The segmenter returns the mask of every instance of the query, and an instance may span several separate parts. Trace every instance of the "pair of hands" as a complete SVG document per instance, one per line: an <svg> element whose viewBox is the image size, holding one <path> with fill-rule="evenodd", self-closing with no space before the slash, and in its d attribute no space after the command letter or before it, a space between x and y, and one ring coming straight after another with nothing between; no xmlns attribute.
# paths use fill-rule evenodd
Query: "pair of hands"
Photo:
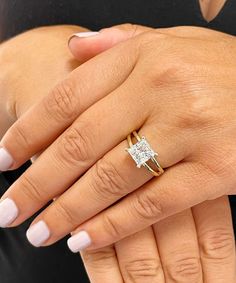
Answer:
<svg viewBox="0 0 236 283"><path fill-rule="evenodd" d="M102 274L98 271L104 268L104 274L101 276L113 276L117 273L117 280L128 282L129 278L136 275L141 277L148 274L156 280L158 278L160 282L164 282L164 276L167 283L178 279L181 283L182 278L172 279L181 276L188 278L192 282L202 282L203 280L201 275L204 270L204 281L212 282L210 280L217 282L225 282L227 277L230 283L234 278L234 266L235 262L234 257L233 232L227 199L224 197L214 201L209 201L203 204L197 206L192 210L187 210L180 214L178 214L160 222L151 228L137 234L129 237L121 241L113 247L94 251L87 251L83 253L85 262L89 271L93 276L94 282L99 281L98 277ZM75 71L65 82L71 82L74 78L73 85L77 91L72 93L78 95L70 96L71 85L65 84L61 84L47 97L37 104L40 100L57 81L61 81L64 77L66 73L70 72L77 64L72 58L66 47L66 41L61 32L59 33L57 29L51 29L50 37L50 46L41 46L42 39L39 35L45 36L45 30L34 31L35 38L31 41L34 45L37 41L43 50L47 52L43 54L36 49L35 53L31 51L32 56L35 56L35 61L32 57L32 72L27 73L27 66L24 72L20 63L18 69L27 79L27 81L20 81L14 85L15 79L12 80L14 86L19 91L19 95L17 95L7 104L9 109L18 109L15 111L11 110L11 113L16 113L17 118L23 114L32 105L36 105L26 114L9 130L2 143L8 150L15 159L15 163L12 168L15 168L34 153L44 150L64 129L66 123L70 124L72 120L76 119L79 113L77 111L83 112L88 106L93 104L95 99L99 100L105 92L114 90L115 86L118 82L123 83L124 77L124 73L131 67L127 65L132 59L132 54L126 52L127 44L138 45L134 40L128 41L101 55L92 60ZM78 174L84 172L88 166L88 161L94 162L95 152L89 161L81 155L81 148L74 144L76 140L76 133L73 129L67 136L71 142L71 149L77 149L77 157L73 151L65 147L67 155L59 156L61 151L55 150L56 142L51 146L54 150L50 151L50 146L32 167L31 171L27 172L14 184L10 190L3 198L10 197L17 203L20 213L19 218L11 225L17 225L29 216L48 200L51 199L69 187L70 183L74 181ZM81 223L88 218L90 213L101 210L101 205L105 206L119 196L125 193L117 190L117 183L113 183L106 174L106 171L112 174L112 169L105 167L106 170L101 171L104 164L100 163L100 173L103 173L101 180L107 181L107 183L98 183L95 177L97 188L91 184L91 176L96 177L87 173L79 180L82 180L75 188L74 192L78 193L77 200L72 193L72 198L63 198L68 202L65 209L65 203L60 201L61 197L52 205L49 211L44 212L39 219L46 219L46 223L49 223L54 235L45 245L52 243L62 237L66 232L59 231L53 227L52 217L50 217L50 212L55 217L54 221L57 225L59 216L62 223L59 228L67 229L69 233L68 226L72 225L75 219L76 224L79 219ZM163 73L159 81L153 80L152 88L156 85L162 96L166 96L166 101L155 101L154 95L150 91L151 106L155 105L163 106L167 101L169 106L172 103L180 103L184 106L177 115L180 119L178 126L178 132L180 128L182 132L187 126L190 133L192 128L191 120L185 121L183 115L186 111L186 107L182 102L187 103L191 104L190 98L186 95L189 87L186 80L186 85L179 87L178 84L179 80L175 78L176 72L183 66L175 65L180 63L175 61L177 54L170 51L170 55L173 56L173 61L169 62L171 65L167 66L168 73L163 66L163 62L158 58L160 66L162 70L155 70ZM121 41L127 40L129 38L145 31L145 28L134 28L125 26L112 31L108 30L104 31L102 37L97 37L71 42L71 48L75 56L82 62L112 46ZM95 145L95 150L99 151L99 146L105 146L97 144L95 137L100 134L103 135L105 131L101 131L103 124L107 118L106 116L103 120L104 115L114 116L120 123L115 124L112 120L112 125L115 130L113 135L117 140L116 132L122 135L119 131L123 120L128 120L126 115L122 121L123 111L127 111L134 115L133 120L138 120L135 115L135 111L123 105L120 112L121 116L116 116L116 111L112 110L128 95L129 92L123 84L121 88L121 98L116 97L110 101L111 109L101 107L101 112L95 114L91 114L92 119L91 124L92 128L88 126L88 121L84 120L84 132L88 127L88 130L95 133L94 139ZM174 29L162 30L155 40L160 40L161 46L165 45L163 41L172 38L171 33L180 33L181 37L177 34L173 36L178 41L184 41L188 42L189 33L194 33L194 43L207 45L205 42L213 44L217 37L228 37L221 34L203 30L183 28L184 29ZM117 161L127 170L132 170L131 174L133 179L126 188L134 190L130 187L135 185L138 187L143 178L149 180L150 176L144 171L139 175L135 167L126 155L119 157L120 152L126 147L124 143L118 147L117 155L120 159ZM182 179L182 175L186 176L188 167L193 175L184 180L191 184L191 178L195 179L202 174L192 163L188 163L191 159L190 157L188 161L187 158L181 170L181 164L176 174L178 178L173 181L172 185L178 188L172 187L173 193L175 189L177 194L179 189L181 189ZM146 199L149 203L146 202L146 206L141 205L139 211L145 212L145 219L141 218L143 227L149 226L157 221L156 215L149 215L156 212L156 204L154 208L147 195ZM160 136L160 139L156 145L154 140L151 144L161 148L162 157L161 164L168 162L172 163L176 156L170 157L164 153L168 151L173 146L168 144L166 150L163 142L165 137ZM108 239L101 228L101 234L97 233L92 242L98 245L92 247L96 248L106 244L116 239ZM201 184L206 191L208 186L215 184L215 177L206 174L199 179L198 188L201 189ZM160 124L155 130L157 133L165 131L166 132L173 121L161 118L165 113L160 110ZM146 189L151 190L154 202L156 198L153 192L161 181L160 187L165 185L164 175L169 172L166 173L150 185L151 187ZM22 42L22 49L17 49L16 58L22 58L22 62L25 57L19 54L20 50L25 53L24 46L26 42L20 36L17 40ZM13 58L10 59L12 66L7 59L7 65L9 69L9 73L5 76L12 79L11 67L17 69ZM28 92L24 91L25 97L21 96L23 86L26 90L30 81L37 84L33 88L36 92L32 93L32 85L28 88ZM15 38L13 41L4 44L5 51L4 59L11 45L15 47ZM210 157L215 158L216 148L205 155L205 159L209 162ZM69 211L72 207L77 210L78 206L81 209L79 218ZM142 42L145 42L149 50L153 50L152 41L142 38ZM134 90L139 85L141 93L142 86L138 84L141 80L136 77L135 84L131 84ZM184 96L181 103L178 98L178 90L183 90ZM142 73L142 79L146 82L147 90L150 85L150 81L147 83L146 79L151 79L147 74L144 78ZM175 202L183 201L190 205L187 201L189 195L185 198L183 194L179 200ZM147 54L153 62L155 58L154 54L150 54L143 50L144 55ZM168 81L170 93L164 93L164 87ZM50 62L50 69L45 68L45 64L42 64L48 62L48 58L55 61ZM209 37L208 33L212 33L212 40L201 40L201 37ZM96 260L105 257L107 260L107 271L103 261ZM57 46L63 46L62 50L57 53L54 48ZM204 106L200 102L194 101L194 106ZM175 173L170 171L169 177L176 178ZM47 107L48 112L42 115L46 105L51 107ZM165 143L169 140L170 134L166 134ZM105 135L104 142L112 142ZM14 120L14 115L12 114L9 120L9 123ZM137 101L142 99L138 96L138 92L133 90L137 96ZM54 159L54 156L63 157L63 160ZM205 121L204 127L213 126L213 118L212 124L207 125ZM206 147L212 146L211 141L208 136L209 143ZM133 250L137 251L131 256L127 257ZM221 258L227 258L223 266ZM177 266L181 266L179 272L175 272ZM198 91L202 90L195 85L192 85ZM200 256L202 260L202 270L199 261ZM109 227L109 222L105 222L110 230L113 225ZM173 239L174 234L182 235ZM33 37L29 33L22 36ZM143 66L151 66L147 61ZM51 124L50 133L46 130ZM99 228L99 224L97 228L95 223L95 233ZM215 63L212 55L210 62ZM67 32L72 32L71 28L67 28ZM69 106L75 106L72 112ZM80 158L70 160L72 156ZM100 242L104 234L104 243ZM93 196L90 189L95 189ZM214 265L217 258L219 265ZM173 143L178 145L177 141L173 139ZM170 160L164 162L165 156ZM206 209L208 210L207 221L206 220ZM154 69L150 71L154 77ZM7 84L4 79L5 88L7 89ZM111 125L106 124L107 128L110 129ZM121 189L125 189L124 185L120 185ZM175 211L170 211L169 215L175 213ZM196 120L195 112L192 119ZM200 243L200 253L199 251L198 238ZM100 261L102 266L97 269ZM220 100L218 96L218 104L220 107ZM60 180L60 174L65 181ZM185 185L187 195L187 189L192 190ZM9 52L10 57L15 53ZM36 61L42 65L35 65ZM180 249L187 252L180 253ZM172 206L171 199L168 205ZM172 125L170 133L174 130ZM156 36L154 31L151 36ZM176 154L175 150L169 151ZM167 163L164 167L171 166ZM147 124L151 128L152 123ZM160 218L167 216L162 214ZM160 249L154 249L154 245ZM218 85L225 81L221 80ZM80 142L83 137L79 136ZM43 157L46 156L47 163ZM148 73L143 69L144 74ZM208 81L205 78L205 85ZM10 93L17 93L15 90ZM203 150L199 153L206 153ZM46 71L51 72L46 75ZM182 89L182 87L187 87L187 89ZM142 96L147 96L143 92ZM211 97L211 92L207 97ZM197 161L193 159L195 165ZM84 207L85 202L88 207ZM123 217L127 217L126 212ZM129 223L129 219L124 223ZM193 219L198 219L198 221L193 221ZM218 276L220 272L223 276ZM29 52L24 55L27 57ZM196 73L199 77L200 72ZM112 160L105 159L107 162ZM125 236L121 233L120 237ZM213 265L216 267L214 272ZM64 58L59 61L58 58ZM83 168L77 168L78 165ZM44 183L41 184L41 178ZM139 215L144 217L143 213ZM122 223L122 214L121 216L121 225ZM115 256L117 254L118 262ZM177 138L182 141L181 137ZM89 184L90 188L85 185ZM205 192L210 195L209 191ZM138 61L135 65L139 65ZM32 79L29 80L31 74ZM25 99L29 94L29 98ZM73 100L65 100L68 98ZM219 126L218 122L215 126ZM93 126L97 126L95 130ZM225 162L229 162L228 158ZM44 42L47 42L46 37ZM57 100L53 101L54 97ZM132 105L129 102L128 106ZM153 114L155 109L152 109ZM154 121L155 115L152 118ZM209 183L206 182L206 177ZM145 210L140 210L144 207ZM159 263L162 262L162 267ZM55 33L53 38L53 31ZM78 185L82 187L77 188ZM194 223L196 223L197 230ZM180 210L179 207L176 211ZM187 110L193 110L188 108ZM68 170L68 173L64 172ZM208 281L205 278L209 278Z"/></svg>

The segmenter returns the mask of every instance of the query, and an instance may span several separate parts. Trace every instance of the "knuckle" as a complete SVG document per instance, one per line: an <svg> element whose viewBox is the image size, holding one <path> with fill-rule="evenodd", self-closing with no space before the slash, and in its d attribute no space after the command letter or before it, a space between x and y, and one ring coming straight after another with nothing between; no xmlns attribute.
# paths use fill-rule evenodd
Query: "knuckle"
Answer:
<svg viewBox="0 0 236 283"><path fill-rule="evenodd" d="M193 90L188 89L187 93L185 96L185 107L184 104L180 105L179 110L174 120L175 122L175 126L179 129L191 129L196 130L211 125L215 119L215 114L213 110L213 102L211 99L194 95L194 90Z"/></svg>
<svg viewBox="0 0 236 283"><path fill-rule="evenodd" d="M121 234L120 228L118 224L111 216L107 214L103 214L102 219L102 221L104 229L109 237L111 237L113 241L120 238Z"/></svg>
<svg viewBox="0 0 236 283"><path fill-rule="evenodd" d="M157 47L159 51L161 49L167 44L167 40L170 36L170 35L163 33L158 32L154 30L149 30L151 31L147 31L140 34L135 38L135 42L138 50L139 57L140 59L144 59L145 61L149 59L151 62L152 66L151 70L149 65L149 71L153 74L152 69L156 67L154 61L156 57L156 53Z"/></svg>
<svg viewBox="0 0 236 283"><path fill-rule="evenodd" d="M191 35L192 35L193 31L195 31L195 28L191 26L177 26L169 28L176 33L177 37L180 33L180 36L183 32L188 34Z"/></svg>
<svg viewBox="0 0 236 283"><path fill-rule="evenodd" d="M96 194L96 195L100 195L101 197L106 199L110 198L114 199L114 196L118 198L122 197L125 193L131 184L128 184L128 182L124 180L119 171L112 162L104 158L102 158L95 164L93 172L92 185L91 185Z"/></svg>
<svg viewBox="0 0 236 283"><path fill-rule="evenodd" d="M21 189L21 194L25 196L34 203L40 204L44 204L45 200L45 192L42 190L40 185L31 177L26 174L23 174L21 177L20 181Z"/></svg>
<svg viewBox="0 0 236 283"><path fill-rule="evenodd" d="M144 28L136 24L130 23L126 23L124 24L123 24L119 27L123 28L121 29L127 31L129 33L129 37L132 38L136 36L140 31L140 30Z"/></svg>
<svg viewBox="0 0 236 283"><path fill-rule="evenodd" d="M233 234L231 230L224 229L220 228L213 231L208 231L200 236L199 239L200 244L202 252L203 253L205 257L212 259L220 260L229 258L232 254L232 250L233 252L235 248L235 242Z"/></svg>
<svg viewBox="0 0 236 283"><path fill-rule="evenodd" d="M148 76L146 76L145 82L147 82L154 90L168 87L168 89L177 89L181 91L185 94L190 90L194 89L193 78L196 78L196 73L197 67L194 63L191 54L186 53L181 50L182 46L182 42L177 40L171 35L167 33L160 33L153 31L147 32L140 36L141 38L141 45L140 49L141 61L145 63L143 69L149 68ZM159 52L163 54L162 58L158 58L158 62L156 62L156 51L158 47ZM153 67L150 69L150 64ZM148 65L149 67L145 66Z"/></svg>
<svg viewBox="0 0 236 283"><path fill-rule="evenodd" d="M156 48L157 45L160 46L160 44L164 43L164 42L167 38L171 38L170 34L158 32L157 30L151 29L141 34L139 38L140 38L141 44L141 48L147 51L147 49L153 50L153 44Z"/></svg>
<svg viewBox="0 0 236 283"><path fill-rule="evenodd" d="M132 282L141 282L138 280L151 280L152 278L156 278L156 277L160 271L161 267L160 261L159 263L157 259L147 258L148 259L143 258L145 259L140 259L131 261L125 264L124 265L124 269L127 276L131 281Z"/></svg>
<svg viewBox="0 0 236 283"><path fill-rule="evenodd" d="M184 257L179 259L172 263L168 264L164 267L169 278L175 282L183 282L190 283L188 282L195 283L200 282L201 278L201 265L200 260L199 258L189 257Z"/></svg>
<svg viewBox="0 0 236 283"><path fill-rule="evenodd" d="M56 202L54 208L54 213L57 217L58 220L59 218L61 222L62 218L66 223L73 226L77 225L78 220L77 218L77 214L76 216L75 211L72 211L69 205L68 205L63 201L60 200L60 197Z"/></svg>
<svg viewBox="0 0 236 283"><path fill-rule="evenodd" d="M126 22L128 23L122 24L119 26L124 30L128 31L132 31L137 29L137 25L132 23Z"/></svg>
<svg viewBox="0 0 236 283"><path fill-rule="evenodd" d="M78 103L77 98L75 94L75 87L73 81L73 80L68 79L61 82L51 91L51 92L48 98L43 100L44 104L45 102L45 107L47 111L51 116L52 114L54 118L60 122L62 121L69 120L69 121L74 118L75 118L78 113Z"/></svg>
<svg viewBox="0 0 236 283"><path fill-rule="evenodd" d="M155 88L162 88L163 86L167 86L170 88L177 88L184 94L189 93L192 87L190 83L191 74L193 71L193 67L191 63L187 59L186 61L185 55L180 54L176 59L175 54L171 53L173 54L166 56L166 58L162 59L163 61L164 68L161 69L159 66L153 68L149 75L150 80L149 81L151 85Z"/></svg>
<svg viewBox="0 0 236 283"><path fill-rule="evenodd" d="M58 152L60 156L63 161L71 165L72 164L78 165L78 161L80 163L86 163L90 162L90 156L92 156L91 152L90 151L91 147L88 145L90 144L89 137L88 128L84 127L81 123L81 126L79 126L73 127L66 131L59 141Z"/></svg>
<svg viewBox="0 0 236 283"><path fill-rule="evenodd" d="M116 259L116 255L115 251L113 247L110 246L102 249L91 251L86 251L82 252L83 262L84 260L85 264L91 268L96 269L106 268L113 267L114 263L114 259Z"/></svg>
<svg viewBox="0 0 236 283"><path fill-rule="evenodd" d="M149 191L150 192L140 193L136 193L136 195L135 200L133 204L134 208L133 212L137 215L142 219L148 220L149 221L153 221L162 217L164 212L164 211L161 200L156 197L154 193Z"/></svg>
<svg viewBox="0 0 236 283"><path fill-rule="evenodd" d="M198 87L199 85L198 78L196 78L196 67L191 63L191 59L184 57L188 56L180 53L177 57L173 50L172 54L168 54L161 60L160 64L153 64L155 59L153 59L154 55L151 54L151 58L146 59L153 65L152 68L146 77L144 81L145 85L149 85L153 92L159 91L163 94L162 98L166 101L167 99L170 101L176 100L179 103L178 99L180 95L183 99L183 101L187 101L191 106L199 106L202 104L197 104L199 100L199 96L196 95L199 90ZM178 91L178 94L175 96L167 94L165 89L168 89L170 93ZM183 109L186 105L182 102L183 103L178 105Z"/></svg>
<svg viewBox="0 0 236 283"><path fill-rule="evenodd" d="M27 150L33 146L33 143L30 137L32 135L27 135L27 131L25 127L24 128L24 123L22 123L19 121L20 122L16 122L11 128L8 133L8 137L9 137L14 140L14 144L20 145L21 149L27 149ZM21 150L22 153L25 150Z"/></svg>
<svg viewBox="0 0 236 283"><path fill-rule="evenodd" d="M202 123L200 123L200 120L197 114L191 107L187 101L186 104L188 104L189 108L187 106L186 109L188 109L184 114L184 111L178 111L180 112L176 115L174 125L177 129L192 129L197 127L197 125L202 125Z"/></svg>

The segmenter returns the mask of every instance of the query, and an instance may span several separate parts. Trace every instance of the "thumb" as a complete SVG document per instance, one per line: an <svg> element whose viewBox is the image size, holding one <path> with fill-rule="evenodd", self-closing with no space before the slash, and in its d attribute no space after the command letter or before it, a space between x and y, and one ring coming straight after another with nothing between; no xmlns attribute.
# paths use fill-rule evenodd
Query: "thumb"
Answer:
<svg viewBox="0 0 236 283"><path fill-rule="evenodd" d="M146 31L152 29L147 27L137 25L129 24L125 24L103 29L98 32L85 32L74 34L69 40L69 48L76 59L82 63L110 48L117 44L135 36Z"/></svg>

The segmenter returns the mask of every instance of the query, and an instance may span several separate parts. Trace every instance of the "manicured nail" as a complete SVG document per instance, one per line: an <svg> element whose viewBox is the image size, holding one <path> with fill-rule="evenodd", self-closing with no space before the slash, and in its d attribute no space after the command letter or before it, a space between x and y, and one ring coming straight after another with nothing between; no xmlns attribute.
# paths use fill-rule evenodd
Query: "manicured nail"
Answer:
<svg viewBox="0 0 236 283"><path fill-rule="evenodd" d="M70 250L74 253L76 253L85 249L89 246L90 246L92 242L90 237L88 233L84 231L82 231L74 235L70 238L68 239L67 243Z"/></svg>
<svg viewBox="0 0 236 283"><path fill-rule="evenodd" d="M17 217L19 212L17 207L14 201L8 198L7 198L0 202L0 226L1 228L5 228L9 226Z"/></svg>
<svg viewBox="0 0 236 283"><path fill-rule="evenodd" d="M4 148L0 148L0 171L6 171L12 166L13 162L14 162L12 157L9 152L5 149Z"/></svg>
<svg viewBox="0 0 236 283"><path fill-rule="evenodd" d="M50 236L50 232L48 227L44 221L39 221L39 222L33 225L27 230L26 235L28 240L32 245L36 247L40 247Z"/></svg>
<svg viewBox="0 0 236 283"><path fill-rule="evenodd" d="M96 36L100 33L98 32L82 32L78 33L73 34L72 38L74 36L81 38L86 38Z"/></svg>

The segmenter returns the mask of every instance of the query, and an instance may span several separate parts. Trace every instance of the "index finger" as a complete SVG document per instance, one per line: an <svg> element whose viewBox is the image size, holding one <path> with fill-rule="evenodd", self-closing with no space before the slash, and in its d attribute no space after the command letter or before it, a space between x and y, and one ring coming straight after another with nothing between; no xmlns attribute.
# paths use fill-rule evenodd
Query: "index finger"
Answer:
<svg viewBox="0 0 236 283"><path fill-rule="evenodd" d="M75 119L89 107L121 85L131 72L136 59L136 53L127 53L127 43L117 46L92 59L88 62L82 65L74 71L63 81L56 86L41 102L34 106L27 112L7 131L0 144L0 171L4 171L17 168L35 154L44 149L56 139L66 128L70 126Z"/></svg>

